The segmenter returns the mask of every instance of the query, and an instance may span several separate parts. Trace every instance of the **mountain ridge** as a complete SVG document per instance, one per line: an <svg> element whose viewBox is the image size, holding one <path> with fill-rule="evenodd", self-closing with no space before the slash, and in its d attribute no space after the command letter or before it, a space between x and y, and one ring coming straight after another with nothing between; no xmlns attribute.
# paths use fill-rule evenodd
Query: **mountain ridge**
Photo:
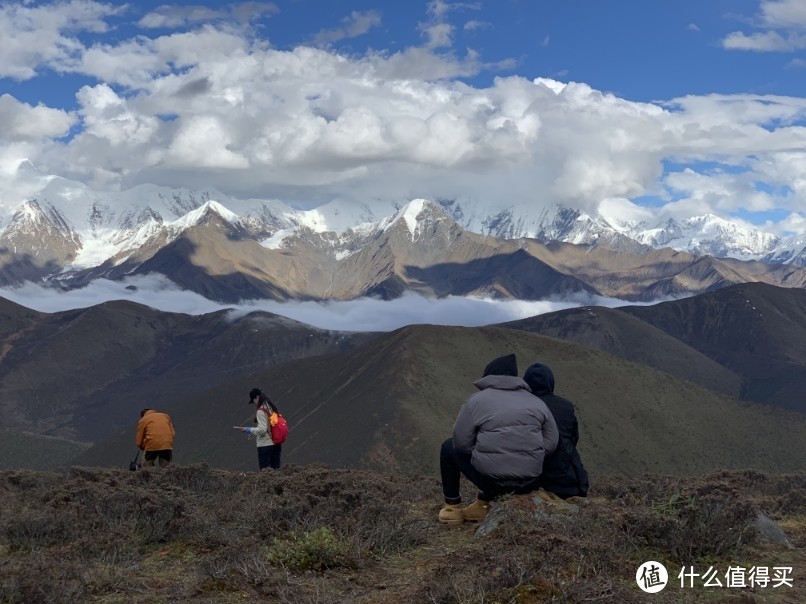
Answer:
<svg viewBox="0 0 806 604"><path fill-rule="evenodd" d="M157 195L163 214L141 199L139 212L111 210L105 215L97 204L92 207L90 232L63 234L69 220L51 205L48 213L40 203L30 202L0 234L0 284L14 285L26 280L57 284L61 287L81 287L98 278L119 279L156 271L182 287L227 304L245 299L304 300L349 299L372 296L390 299L412 290L430 298L451 295L481 295L525 299L560 297L575 292L644 301L699 293L740 282L761 281L792 287L806 287L806 268L727 258L723 259L630 244L625 252L596 243L583 245L531 239L504 239L469 231L444 212L444 206L425 200L414 200L377 222L359 224L339 233L321 230L328 225L317 209L304 213L279 212L280 205L264 206L243 206L245 215L237 214L205 194L168 197L160 191ZM120 232L109 226L113 215L132 228ZM460 272L472 286L464 286L456 277ZM572 213L567 217L575 225L579 217ZM111 242L106 258L103 241ZM524 251L534 258L523 258Z"/></svg>
<svg viewBox="0 0 806 604"><path fill-rule="evenodd" d="M615 354L629 360L641 362L684 379L732 396L806 413L806 347L806 291L799 289L782 289L760 282L734 285L688 298L645 306L624 305L613 309L594 306L563 310L501 324L506 327L524 330L584 344Z"/></svg>

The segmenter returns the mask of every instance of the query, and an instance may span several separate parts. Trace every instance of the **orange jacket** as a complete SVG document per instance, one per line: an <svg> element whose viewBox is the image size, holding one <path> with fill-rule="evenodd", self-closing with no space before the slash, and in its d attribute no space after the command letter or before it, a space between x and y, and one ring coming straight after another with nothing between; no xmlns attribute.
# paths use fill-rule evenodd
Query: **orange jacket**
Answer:
<svg viewBox="0 0 806 604"><path fill-rule="evenodd" d="M136 445L141 449L146 451L173 450L173 439L175 435L175 430L168 415L154 410L148 410L138 423L136 438Z"/></svg>

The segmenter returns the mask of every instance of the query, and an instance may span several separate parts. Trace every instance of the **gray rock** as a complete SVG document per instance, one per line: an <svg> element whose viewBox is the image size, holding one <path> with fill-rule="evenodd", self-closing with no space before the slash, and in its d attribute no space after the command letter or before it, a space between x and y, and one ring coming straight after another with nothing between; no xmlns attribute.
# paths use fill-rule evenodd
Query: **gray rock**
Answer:
<svg viewBox="0 0 806 604"><path fill-rule="evenodd" d="M756 518L750 525L755 528L761 541L776 544L785 545L787 548L794 549L794 547L789 540L784 532L774 520L762 512L758 510Z"/></svg>
<svg viewBox="0 0 806 604"><path fill-rule="evenodd" d="M505 521L510 507L517 505L521 506L525 504L532 507L531 516L537 524L544 524L555 521L559 518L567 518L579 512L579 505L565 501L555 495L546 492L541 489L533 494L525 495L517 495L494 502L486 517L480 524L475 533L475 537L483 537L492 533Z"/></svg>

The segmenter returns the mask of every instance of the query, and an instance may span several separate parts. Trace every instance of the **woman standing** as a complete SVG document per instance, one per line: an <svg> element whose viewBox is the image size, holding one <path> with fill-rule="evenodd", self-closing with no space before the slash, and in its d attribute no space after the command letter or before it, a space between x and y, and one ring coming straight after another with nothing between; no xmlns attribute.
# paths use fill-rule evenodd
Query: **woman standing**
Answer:
<svg viewBox="0 0 806 604"><path fill-rule="evenodd" d="M256 405L255 421L256 427L235 427L243 432L256 437L259 469L269 468L278 469L281 464L281 453L282 445L274 443L271 436L271 415L279 411L275 404L258 388L253 388L249 394L249 404Z"/></svg>

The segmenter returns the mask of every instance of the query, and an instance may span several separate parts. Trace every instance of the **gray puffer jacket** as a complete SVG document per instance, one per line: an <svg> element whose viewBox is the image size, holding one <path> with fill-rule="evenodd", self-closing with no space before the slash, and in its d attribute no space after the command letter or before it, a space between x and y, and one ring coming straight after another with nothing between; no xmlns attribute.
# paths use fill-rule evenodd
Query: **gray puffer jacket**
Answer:
<svg viewBox="0 0 806 604"><path fill-rule="evenodd" d="M453 442L456 451L471 454L471 463L480 472L500 482L515 485L533 480L541 474L545 455L554 451L558 443L559 433L553 417L543 401L532 394L524 381L520 377L497 375L488 375L473 383L480 391L470 396L461 408L454 425Z"/></svg>

